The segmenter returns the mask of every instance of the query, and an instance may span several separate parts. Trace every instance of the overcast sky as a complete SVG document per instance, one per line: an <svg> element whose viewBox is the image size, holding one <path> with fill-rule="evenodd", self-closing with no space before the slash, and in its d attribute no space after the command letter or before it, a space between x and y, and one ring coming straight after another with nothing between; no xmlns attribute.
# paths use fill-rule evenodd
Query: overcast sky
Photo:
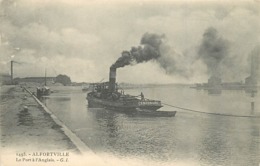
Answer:
<svg viewBox="0 0 260 166"><path fill-rule="evenodd" d="M37 76L43 76L46 67L48 76L55 76L59 74L65 74L71 77L72 81L80 81L95 82L103 79L108 80L109 67L121 56L121 51L130 50L132 46L139 46L142 37L146 32L166 35L164 41L170 49L170 56L175 60L176 72L168 73L154 60L144 63L124 67L117 70L117 82L146 83L183 83L206 82L210 74L206 64L198 53L203 41L203 35L210 27L215 30L220 41L225 41L226 48L224 57L220 64L220 75L224 81L241 81L249 75L250 68L248 56L260 42L260 1L235 1L227 3L220 1L195 1L161 1L153 1L153 3L146 1L132 1L121 3L114 1L56 0L0 0L1 4L0 11L1 22L0 27L1 32L0 51L0 73L10 73L10 60L20 62L14 65L14 77Z"/></svg>

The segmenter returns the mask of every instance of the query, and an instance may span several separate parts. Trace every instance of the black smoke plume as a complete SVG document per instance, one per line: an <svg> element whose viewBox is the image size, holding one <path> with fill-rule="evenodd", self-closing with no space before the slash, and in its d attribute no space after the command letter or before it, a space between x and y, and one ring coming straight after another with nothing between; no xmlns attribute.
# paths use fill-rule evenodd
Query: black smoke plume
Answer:
<svg viewBox="0 0 260 166"><path fill-rule="evenodd" d="M219 36L217 31L215 28L211 27L210 27L204 32L202 42L200 46L199 45L198 55L207 66L208 73L212 76L216 77L220 77L220 64L225 57L228 56L228 41L223 39Z"/></svg>
<svg viewBox="0 0 260 166"><path fill-rule="evenodd" d="M166 73L167 74L177 74L183 76L187 78L191 75L191 73L188 67L186 59L187 59L185 55L178 53L169 46L166 41L166 37L163 33L163 35L161 35L150 33L145 33L142 37L140 42L141 46L136 47L132 47L130 51L124 51L122 52L122 56L118 58L118 60L110 67L114 68L118 68L123 67L127 65L134 65L139 63L143 63L152 60L159 64L159 65Z"/></svg>
<svg viewBox="0 0 260 166"><path fill-rule="evenodd" d="M118 68L123 67L127 65L133 65L133 64L146 62L153 59L157 59L161 56L160 47L162 45L164 37L166 36L162 35L148 33L146 33L142 36L140 44L143 46L134 47L129 51L124 51L122 52L122 56L110 67L114 68Z"/></svg>

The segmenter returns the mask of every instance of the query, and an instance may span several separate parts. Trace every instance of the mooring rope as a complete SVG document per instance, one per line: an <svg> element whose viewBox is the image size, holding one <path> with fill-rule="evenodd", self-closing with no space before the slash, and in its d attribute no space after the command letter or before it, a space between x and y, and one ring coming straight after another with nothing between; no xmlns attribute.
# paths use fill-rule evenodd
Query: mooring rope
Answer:
<svg viewBox="0 0 260 166"><path fill-rule="evenodd" d="M172 105L165 103L161 103L164 105L169 106L171 107L180 109L188 111L193 112L204 114L216 115L220 116L224 116L239 117L254 118L260 118L260 116L256 116L244 115L237 115L229 114L215 113L200 111L195 110L187 108L185 108L177 106Z"/></svg>

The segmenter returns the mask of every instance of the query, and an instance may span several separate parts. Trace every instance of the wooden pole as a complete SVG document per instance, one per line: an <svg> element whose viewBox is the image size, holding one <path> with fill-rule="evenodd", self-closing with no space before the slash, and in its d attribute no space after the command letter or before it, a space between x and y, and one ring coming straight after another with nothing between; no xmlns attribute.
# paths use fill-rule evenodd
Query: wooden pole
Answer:
<svg viewBox="0 0 260 166"><path fill-rule="evenodd" d="M11 61L11 84L13 84L13 61Z"/></svg>
<svg viewBox="0 0 260 166"><path fill-rule="evenodd" d="M46 68L45 71L45 86L47 86L46 73Z"/></svg>

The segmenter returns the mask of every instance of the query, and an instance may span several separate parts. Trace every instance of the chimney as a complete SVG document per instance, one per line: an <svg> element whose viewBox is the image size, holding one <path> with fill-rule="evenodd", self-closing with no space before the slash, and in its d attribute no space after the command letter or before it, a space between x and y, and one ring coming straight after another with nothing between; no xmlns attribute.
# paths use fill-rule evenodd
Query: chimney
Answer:
<svg viewBox="0 0 260 166"><path fill-rule="evenodd" d="M109 80L109 90L110 92L114 92L116 88L116 68L114 67L110 67Z"/></svg>

